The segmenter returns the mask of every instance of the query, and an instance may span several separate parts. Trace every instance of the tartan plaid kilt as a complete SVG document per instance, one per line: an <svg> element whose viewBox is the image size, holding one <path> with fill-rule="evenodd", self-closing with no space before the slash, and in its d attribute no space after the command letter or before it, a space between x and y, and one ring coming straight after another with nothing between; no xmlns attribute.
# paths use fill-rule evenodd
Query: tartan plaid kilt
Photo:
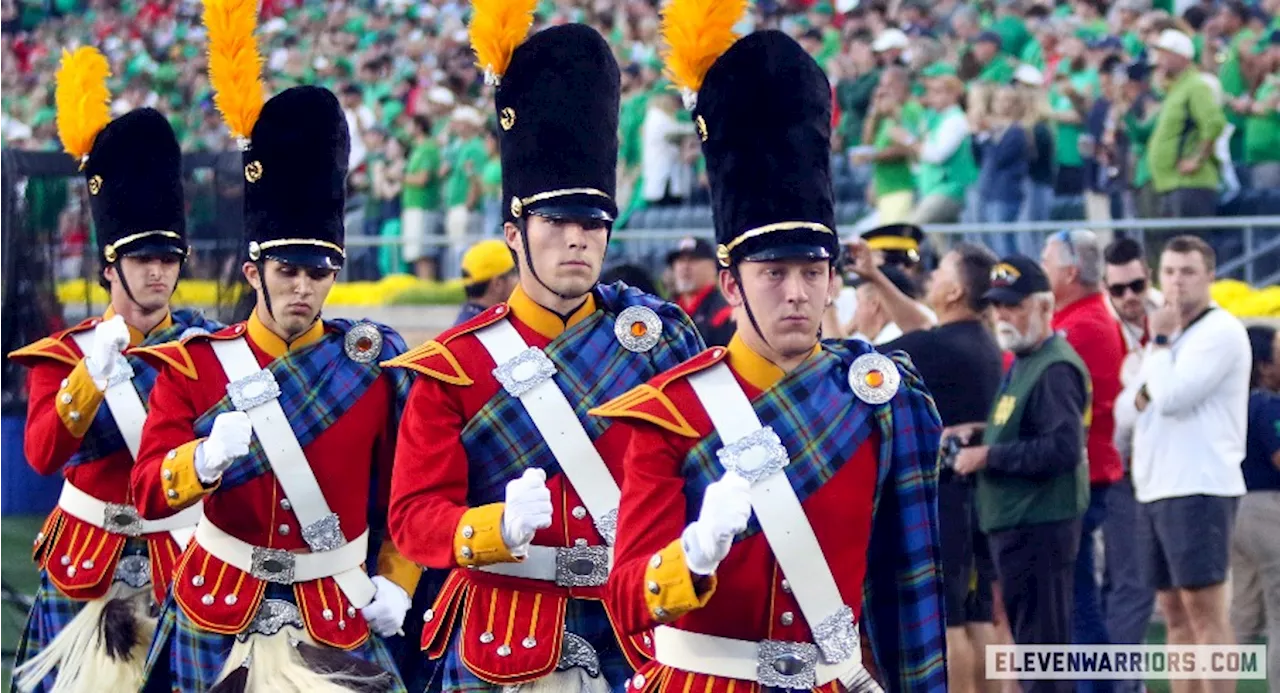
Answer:
<svg viewBox="0 0 1280 693"><path fill-rule="evenodd" d="M594 647L600 660L601 673L614 693L623 693L627 688L628 682L634 673L618 645L610 621L601 603L591 600L569 599L565 617L566 630L584 638ZM448 648L442 664L442 693L501 693L503 686L484 681L468 670L462 660L458 641L461 627L459 622L452 635L453 644Z"/></svg>
<svg viewBox="0 0 1280 693"><path fill-rule="evenodd" d="M87 602L72 599L60 592L51 582L46 571L42 570L40 574L40 582L22 634L18 643L13 667L17 668L47 647L62 630L71 622ZM36 690L37 692L51 690L57 677L57 670L48 675Z"/></svg>
<svg viewBox="0 0 1280 693"><path fill-rule="evenodd" d="M235 643L236 635L224 635L201 629L185 615L170 594L166 600L160 616L155 637L148 652L145 673L148 689L166 678L170 684L163 689L187 693L201 693L213 687ZM368 640L350 653L376 665L395 676L394 693L407 693L391 654L379 636L371 634ZM294 603L293 592L289 587L270 584L263 598L281 599ZM158 666L168 654L168 671Z"/></svg>

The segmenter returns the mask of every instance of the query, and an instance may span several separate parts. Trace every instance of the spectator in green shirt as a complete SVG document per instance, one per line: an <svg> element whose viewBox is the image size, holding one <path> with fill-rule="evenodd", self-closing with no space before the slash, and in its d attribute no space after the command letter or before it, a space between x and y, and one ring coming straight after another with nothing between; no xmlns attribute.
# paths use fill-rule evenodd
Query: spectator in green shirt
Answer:
<svg viewBox="0 0 1280 693"><path fill-rule="evenodd" d="M1054 124L1056 167L1055 194L1060 198L1083 196L1085 186L1083 160L1078 143L1084 132L1084 117L1099 92L1098 72L1088 66L1084 54L1084 42L1075 35L1061 38L1062 58L1058 64L1053 83L1048 90L1049 118Z"/></svg>
<svg viewBox="0 0 1280 693"><path fill-rule="evenodd" d="M1213 38L1220 38L1225 45L1224 58L1219 66L1217 51L1205 51L1200 61L1208 70L1218 75L1227 106L1228 121L1236 128L1231 138L1231 151L1233 160L1244 159L1244 126L1250 110L1250 95L1265 75L1262 58L1254 51L1260 37L1247 26L1252 14L1251 9L1239 0L1230 0L1222 5L1217 15L1203 26L1212 46Z"/></svg>
<svg viewBox="0 0 1280 693"><path fill-rule="evenodd" d="M483 213L482 234L486 236L499 235L502 229L502 170L499 152L499 140L496 130L486 129L484 142L487 159L479 173L480 195L480 205Z"/></svg>
<svg viewBox="0 0 1280 693"><path fill-rule="evenodd" d="M1256 189L1280 189L1280 28L1269 32L1261 57L1267 75L1254 93L1248 104L1247 119L1244 126L1244 162L1249 166L1251 184Z"/></svg>
<svg viewBox="0 0 1280 693"><path fill-rule="evenodd" d="M488 159L482 134L485 123L484 117L475 107L461 106L454 110L451 123L453 138L446 147L441 173L444 182L445 234L450 242L450 250L464 246L470 229L473 213L479 209L480 189L478 177ZM449 277L456 274L456 253L450 251L445 258L447 262L446 272Z"/></svg>
<svg viewBox="0 0 1280 693"><path fill-rule="evenodd" d="M1002 39L995 31L984 31L978 36L969 53L978 70L976 77L976 81L1002 85L1012 82L1015 66L1013 61L1001 51Z"/></svg>
<svg viewBox="0 0 1280 693"><path fill-rule="evenodd" d="M1150 168L1147 159L1147 144L1150 138L1161 103L1150 88L1150 68L1147 63L1140 61L1126 67L1126 81L1121 90L1122 100L1117 109L1123 113L1122 124L1130 145L1134 163L1131 182L1137 216L1141 218L1155 218L1158 214L1158 198L1151 184Z"/></svg>
<svg viewBox="0 0 1280 693"><path fill-rule="evenodd" d="M910 158L912 151L909 145L911 134L922 129L923 109L918 102L909 98L910 87L907 74L903 68L888 68L881 76L864 129L862 140L865 146L855 149L854 162L872 164L872 180L868 195L874 201L879 225L903 222L908 217L914 202L915 181Z"/></svg>
<svg viewBox="0 0 1280 693"><path fill-rule="evenodd" d="M413 267L414 274L420 279L431 281L437 278L438 246L428 246L425 242L428 238L440 235L443 229L441 160L440 147L431 135L432 123L426 115L415 115L411 121L409 141L412 148L405 169L401 205L401 229L404 261Z"/></svg>
<svg viewBox="0 0 1280 693"><path fill-rule="evenodd" d="M1225 115L1212 89L1194 66L1194 47L1189 36L1173 28L1162 32L1153 46L1158 68L1164 75L1168 84L1167 93L1148 145L1148 159L1155 191L1160 195L1161 216L1172 218L1210 216L1216 213L1220 178L1216 160L1213 155L1214 143L1226 125Z"/></svg>

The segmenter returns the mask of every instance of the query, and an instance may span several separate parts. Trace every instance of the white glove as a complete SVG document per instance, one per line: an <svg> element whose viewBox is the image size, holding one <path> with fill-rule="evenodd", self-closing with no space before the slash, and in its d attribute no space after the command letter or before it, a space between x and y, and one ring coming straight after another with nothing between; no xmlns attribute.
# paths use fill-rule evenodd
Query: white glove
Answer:
<svg viewBox="0 0 1280 693"><path fill-rule="evenodd" d="M129 329L122 316L116 315L110 319L99 323L94 330L94 340L88 354L85 355L86 369L100 391L105 389L118 364L118 356L129 345L130 339Z"/></svg>
<svg viewBox="0 0 1280 693"><path fill-rule="evenodd" d="M407 613L411 606L411 599L403 588L383 576L379 575L371 577L376 589L375 595L371 603L361 609L361 613L374 632L382 638L402 633L402 627Z"/></svg>
<svg viewBox="0 0 1280 693"><path fill-rule="evenodd" d="M216 417L209 437L198 446L195 456L195 467L200 480L207 485L217 481L223 473L235 460L248 454L252 431L252 425L246 413L239 411L222 413Z"/></svg>
<svg viewBox="0 0 1280 693"><path fill-rule="evenodd" d="M752 513L750 483L740 475L730 470L719 480L709 485L705 492L698 520L688 526L682 534L682 546L690 571L698 575L712 575L730 550L735 535L745 530Z"/></svg>
<svg viewBox="0 0 1280 693"><path fill-rule="evenodd" d="M537 529L544 529L551 526L553 508L549 491L546 486L546 474L543 469L527 469L521 477L507 483L501 530L503 541L514 556L523 556Z"/></svg>

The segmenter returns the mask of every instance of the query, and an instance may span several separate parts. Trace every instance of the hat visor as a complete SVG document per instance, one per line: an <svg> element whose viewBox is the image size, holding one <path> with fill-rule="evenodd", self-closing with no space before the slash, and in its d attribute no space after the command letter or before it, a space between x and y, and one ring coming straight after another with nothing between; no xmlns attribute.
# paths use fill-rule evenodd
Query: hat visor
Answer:
<svg viewBox="0 0 1280 693"><path fill-rule="evenodd" d="M117 250L120 257L141 257L174 256L185 258L188 252L188 248L169 238L156 238L152 239L146 239L130 244L125 250Z"/></svg>
<svg viewBox="0 0 1280 693"><path fill-rule="evenodd" d="M802 244L785 245L763 248L742 256L738 262L763 262L785 260L830 260L833 256L828 248L820 245Z"/></svg>
<svg viewBox="0 0 1280 693"><path fill-rule="evenodd" d="M614 217L608 211L595 206L576 204L556 204L543 206L528 211L527 214L531 216L538 216L548 219L567 221L601 221L612 224Z"/></svg>
<svg viewBox="0 0 1280 693"><path fill-rule="evenodd" d="M666 264L670 265L676 260L683 257L693 259L701 259L715 261L716 259L715 254L691 249L678 249L669 252L666 256Z"/></svg>
<svg viewBox="0 0 1280 693"><path fill-rule="evenodd" d="M342 258L332 251L326 251L318 248L299 246L283 246L264 251L262 255L263 259L271 259L284 263L300 267L325 270L340 270L343 264Z"/></svg>
<svg viewBox="0 0 1280 693"><path fill-rule="evenodd" d="M983 294L983 298L989 303L997 305L1016 305L1021 303L1028 295L1017 291L1009 287L993 287Z"/></svg>

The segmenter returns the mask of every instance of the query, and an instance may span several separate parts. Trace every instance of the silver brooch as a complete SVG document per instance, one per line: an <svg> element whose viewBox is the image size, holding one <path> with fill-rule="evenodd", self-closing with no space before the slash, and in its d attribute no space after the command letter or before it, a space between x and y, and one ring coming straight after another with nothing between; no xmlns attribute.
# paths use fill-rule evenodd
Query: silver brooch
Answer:
<svg viewBox="0 0 1280 693"><path fill-rule="evenodd" d="M660 318L652 309L642 306L631 306L622 311L616 318L614 329L615 335L622 346L632 352L643 353L653 348L659 341L662 331L662 323Z"/></svg>
<svg viewBox="0 0 1280 693"><path fill-rule="evenodd" d="M382 348L382 335L379 329L371 323L363 322L351 327L345 335L344 348L347 356L358 363L367 364L378 358Z"/></svg>
<svg viewBox="0 0 1280 693"><path fill-rule="evenodd" d="M896 365L889 357L879 353L870 353L857 357L850 367L848 378L851 389L860 399L869 404L876 405L884 404L893 398L899 387L901 378Z"/></svg>
<svg viewBox="0 0 1280 693"><path fill-rule="evenodd" d="M790 461L789 454L780 439L771 427L765 426L740 439L734 443L717 451L717 455L722 465L728 470L734 471L752 484L782 470Z"/></svg>
<svg viewBox="0 0 1280 693"><path fill-rule="evenodd" d="M556 368L554 364L540 349L529 347L493 370L494 376L511 396L519 398L555 374Z"/></svg>
<svg viewBox="0 0 1280 693"><path fill-rule="evenodd" d="M129 555L121 558L117 564L113 577L114 581L124 582L128 586L135 588L140 588L150 583L150 562L148 557L144 555Z"/></svg>

